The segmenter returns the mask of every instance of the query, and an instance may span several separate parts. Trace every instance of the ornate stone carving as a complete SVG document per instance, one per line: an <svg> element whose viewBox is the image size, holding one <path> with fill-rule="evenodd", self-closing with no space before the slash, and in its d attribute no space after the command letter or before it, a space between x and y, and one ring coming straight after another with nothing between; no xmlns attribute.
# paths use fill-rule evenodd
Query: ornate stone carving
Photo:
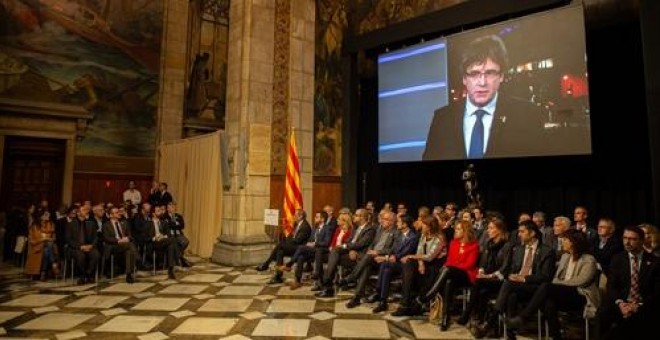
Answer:
<svg viewBox="0 0 660 340"><path fill-rule="evenodd" d="M290 92L289 94L290 23L291 25L290 15L291 7L290 0L276 0L275 9L274 57L273 64L273 111L271 125L271 142L271 174L277 174L282 175L285 173L286 161L286 152L289 123L288 107Z"/></svg>

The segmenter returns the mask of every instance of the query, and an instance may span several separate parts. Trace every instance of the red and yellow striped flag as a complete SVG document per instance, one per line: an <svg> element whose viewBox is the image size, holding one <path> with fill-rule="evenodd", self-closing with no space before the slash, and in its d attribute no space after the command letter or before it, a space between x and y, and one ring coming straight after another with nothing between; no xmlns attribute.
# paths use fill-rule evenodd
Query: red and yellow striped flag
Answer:
<svg viewBox="0 0 660 340"><path fill-rule="evenodd" d="M292 128L290 139L286 167L285 189L284 198L284 233L287 237L293 230L293 223L295 211L303 208L302 193L300 183L300 169L294 133Z"/></svg>

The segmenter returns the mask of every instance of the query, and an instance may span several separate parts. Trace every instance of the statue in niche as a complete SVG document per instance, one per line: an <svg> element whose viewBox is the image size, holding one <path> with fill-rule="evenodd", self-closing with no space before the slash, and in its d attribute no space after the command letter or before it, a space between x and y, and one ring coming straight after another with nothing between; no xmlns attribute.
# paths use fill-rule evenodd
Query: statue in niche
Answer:
<svg viewBox="0 0 660 340"><path fill-rule="evenodd" d="M477 176L473 164L469 164L465 170L462 175L462 179L464 183L468 206L481 206L481 199L480 195L477 190L478 185Z"/></svg>

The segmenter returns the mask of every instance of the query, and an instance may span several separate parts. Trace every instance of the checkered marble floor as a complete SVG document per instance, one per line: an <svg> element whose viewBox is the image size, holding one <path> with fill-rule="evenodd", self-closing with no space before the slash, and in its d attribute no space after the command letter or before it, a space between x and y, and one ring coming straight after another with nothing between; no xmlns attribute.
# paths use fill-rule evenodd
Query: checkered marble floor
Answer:
<svg viewBox="0 0 660 340"><path fill-rule="evenodd" d="M397 308L396 304L391 304L389 312L374 315L366 304L354 309L346 309L344 305L350 294L343 292L333 299L316 299L308 286L292 291L286 285L266 285L270 273L258 273L252 269L222 267L197 258L192 269L177 269L177 281L167 280L165 273L138 272L138 283L130 285L123 282L123 277L84 286L72 286L70 282L40 282L27 280L12 266L0 266L0 338L73 339L79 338L160 340L169 338L180 339L229 339L234 340L292 338L320 340L333 338L344 339L473 339L467 329L455 324L447 332L440 332L437 326L430 324L423 318L396 318L389 314Z"/></svg>

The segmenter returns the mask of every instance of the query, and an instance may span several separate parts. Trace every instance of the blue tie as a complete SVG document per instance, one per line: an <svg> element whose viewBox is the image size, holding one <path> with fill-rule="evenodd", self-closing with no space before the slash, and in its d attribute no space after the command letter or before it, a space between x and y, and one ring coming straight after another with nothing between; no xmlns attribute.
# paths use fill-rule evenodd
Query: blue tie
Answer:
<svg viewBox="0 0 660 340"><path fill-rule="evenodd" d="M474 113L476 116L476 121L473 127L470 144L468 158L483 158L484 152L484 127L482 119L487 112L483 110L478 110Z"/></svg>

